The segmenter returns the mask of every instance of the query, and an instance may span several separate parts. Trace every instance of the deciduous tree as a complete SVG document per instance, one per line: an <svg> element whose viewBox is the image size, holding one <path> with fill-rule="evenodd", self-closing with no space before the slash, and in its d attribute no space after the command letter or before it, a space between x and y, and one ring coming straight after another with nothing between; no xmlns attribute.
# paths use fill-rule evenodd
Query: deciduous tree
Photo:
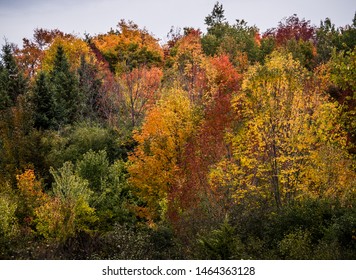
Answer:
<svg viewBox="0 0 356 280"><path fill-rule="evenodd" d="M152 221L156 221L160 219L165 219L169 194L173 191L172 189L179 181L179 165L184 159L184 152L186 144L194 129L194 123L192 106L188 98L187 93L181 90L172 90L162 95L163 99L159 102L157 106L150 110L143 124L141 131L134 134L134 139L139 143L134 153L129 157L131 164L128 169L131 176L130 180L136 189L140 197L147 203L148 211L146 218Z"/></svg>
<svg viewBox="0 0 356 280"><path fill-rule="evenodd" d="M323 157L321 151L328 149L341 149L340 154L345 144L345 134L342 130L339 121L340 108L336 104L328 101L327 97L323 92L326 86L317 82L317 76L312 77L290 56L286 56L275 52L263 66L257 65L250 68L243 81L242 92L234 97L233 104L236 112L243 120L238 127L237 131L229 135L233 145L233 160L227 158L219 163L216 169L211 172L212 185L233 189L233 198L239 203L254 202L256 207L262 203L273 203L279 209L285 204L299 197L306 197L314 192L315 187L319 188L318 194L322 196L327 195L328 190L343 188L345 194L351 191L355 176L351 170L350 162L345 158L344 165L334 178L338 178L345 172L351 172L346 180L328 184L322 178L322 173L317 171L315 159L322 157L325 162L325 167L332 164L331 158ZM312 165L314 179L304 180L308 170Z"/></svg>

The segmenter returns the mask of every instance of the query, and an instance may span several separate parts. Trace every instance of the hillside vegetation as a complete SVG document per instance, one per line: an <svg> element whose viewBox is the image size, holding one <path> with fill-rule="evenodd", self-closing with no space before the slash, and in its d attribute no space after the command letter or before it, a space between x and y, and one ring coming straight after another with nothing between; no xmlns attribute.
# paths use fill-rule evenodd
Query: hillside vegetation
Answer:
<svg viewBox="0 0 356 280"><path fill-rule="evenodd" d="M356 14L351 25L336 27L327 17L318 27L294 14L263 34L243 20L230 23L226 21L222 5L216 3L211 13L205 19L206 33L189 27L169 33L168 41L163 45L147 30L130 21L120 20L116 29L94 36L87 35L83 38L57 30L35 29L32 38L25 38L21 47L7 42L1 47L0 60L0 259L356 259Z"/></svg>

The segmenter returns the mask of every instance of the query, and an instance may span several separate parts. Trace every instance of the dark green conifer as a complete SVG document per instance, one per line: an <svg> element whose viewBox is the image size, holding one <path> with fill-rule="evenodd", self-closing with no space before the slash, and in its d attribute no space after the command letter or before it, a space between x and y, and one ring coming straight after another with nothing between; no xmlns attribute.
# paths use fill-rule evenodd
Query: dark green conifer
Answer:
<svg viewBox="0 0 356 280"><path fill-rule="evenodd" d="M59 46L56 54L54 62L53 69L50 73L50 81L53 87L54 109L56 122L58 126L73 123L77 116L78 111L78 107L80 103L79 93L78 88L78 81L76 75L71 71L69 63L62 46Z"/></svg>
<svg viewBox="0 0 356 280"><path fill-rule="evenodd" d="M7 43L2 47L2 53L0 56L0 110L14 105L18 96L25 93L27 89L27 81L23 74L18 67L16 63L15 59L13 55L13 46Z"/></svg>
<svg viewBox="0 0 356 280"><path fill-rule="evenodd" d="M53 91L49 82L47 74L44 72L40 72L37 77L33 91L33 95L32 100L34 107L34 126L37 128L47 129L55 127L55 112L53 95Z"/></svg>

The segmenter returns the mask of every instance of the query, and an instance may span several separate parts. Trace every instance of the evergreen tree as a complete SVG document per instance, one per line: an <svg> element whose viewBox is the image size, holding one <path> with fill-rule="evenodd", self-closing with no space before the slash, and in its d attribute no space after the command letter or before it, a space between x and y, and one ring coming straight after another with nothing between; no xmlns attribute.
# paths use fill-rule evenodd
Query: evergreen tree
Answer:
<svg viewBox="0 0 356 280"><path fill-rule="evenodd" d="M256 62L260 57L260 53L259 49L260 43L260 37L258 28L255 26L248 26L246 21L242 19L243 20L236 19L236 23L232 25L227 22L224 13L223 5L218 2L214 5L213 12L205 18L205 23L207 26L207 33L201 38L202 47L205 54L209 56L214 56L218 54L227 54L233 63L239 70L244 70L246 68L247 62Z"/></svg>
<svg viewBox="0 0 356 280"><path fill-rule="evenodd" d="M0 63L0 109L4 109L14 105L17 97L21 94L25 94L27 87L27 82L23 74L17 65L15 59L13 55L13 48L10 44L6 43L2 48L2 53L0 57L1 58Z"/></svg>
<svg viewBox="0 0 356 280"><path fill-rule="evenodd" d="M218 2L216 2L213 9L212 13L208 15L205 19L205 23L208 27L208 29L215 26L216 25L222 24L226 19L224 15L224 12L223 5Z"/></svg>
<svg viewBox="0 0 356 280"><path fill-rule="evenodd" d="M8 79L8 74L4 66L0 62L0 110L1 110L9 106L10 102L10 97L8 93L7 87Z"/></svg>
<svg viewBox="0 0 356 280"><path fill-rule="evenodd" d="M48 77L45 72L40 72L37 77L33 91L33 95L32 100L34 107L34 126L37 128L49 129L55 125L55 117L54 106L53 91L49 82Z"/></svg>
<svg viewBox="0 0 356 280"><path fill-rule="evenodd" d="M53 93L55 113L55 118L58 126L65 124L72 123L76 118L78 111L78 107L80 103L79 95L78 90L78 81L74 73L71 71L69 63L62 46L59 46L57 50L54 62L53 69L50 73L50 81L53 87Z"/></svg>
<svg viewBox="0 0 356 280"><path fill-rule="evenodd" d="M102 83L97 74L99 70L97 66L93 64L91 64L86 61L84 56L81 57L81 62L80 66L78 70L79 82L79 94L82 102L81 103L79 109L80 116L83 118L95 118L97 115L97 108L98 106L97 101L101 86Z"/></svg>

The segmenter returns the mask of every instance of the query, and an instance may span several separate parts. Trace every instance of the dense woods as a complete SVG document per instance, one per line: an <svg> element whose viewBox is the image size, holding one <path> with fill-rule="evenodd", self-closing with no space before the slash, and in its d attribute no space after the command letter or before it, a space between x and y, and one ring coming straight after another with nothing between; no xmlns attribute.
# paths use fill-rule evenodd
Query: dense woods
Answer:
<svg viewBox="0 0 356 280"><path fill-rule="evenodd" d="M83 38L57 30L35 29L32 38L24 38L22 47L6 42L2 47L0 56L0 259L356 259L356 16L348 26L337 27L327 18L317 26L295 15L282 19L277 26L260 35L259 28L240 19L231 24L225 19L223 6L217 2L205 19L206 33L187 26L182 30L172 28L164 44L143 28L130 21L120 20L116 29L94 36L88 34Z"/></svg>

